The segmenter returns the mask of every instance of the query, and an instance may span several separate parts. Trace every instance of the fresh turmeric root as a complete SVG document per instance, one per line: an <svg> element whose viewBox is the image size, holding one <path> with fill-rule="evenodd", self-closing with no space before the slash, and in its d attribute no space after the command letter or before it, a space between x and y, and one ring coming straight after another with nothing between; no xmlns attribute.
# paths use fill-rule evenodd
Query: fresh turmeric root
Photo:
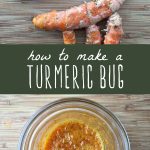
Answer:
<svg viewBox="0 0 150 150"><path fill-rule="evenodd" d="M113 14L110 18L109 17L107 28L107 32L105 36L104 44L119 44L120 42L120 40L123 34L122 21L122 20L118 13Z"/></svg>
<svg viewBox="0 0 150 150"><path fill-rule="evenodd" d="M112 15L113 13L119 9L124 0L98 0L94 2L93 1L86 3L76 7L73 7L64 11L54 11L56 10L47 13L41 14L33 18L33 23L37 28L49 30L60 30L62 31L71 30L88 27L90 25L95 24L103 19L108 17Z"/></svg>
<svg viewBox="0 0 150 150"><path fill-rule="evenodd" d="M76 42L75 32L73 31L64 31L63 34L64 44L75 44Z"/></svg>
<svg viewBox="0 0 150 150"><path fill-rule="evenodd" d="M111 24L112 20L110 16L115 12L118 10L125 0L97 0L85 3L84 3L79 6L76 6L71 8L64 11L56 11L56 10L46 13L35 16L32 21L34 25L38 28L48 30L57 30L64 31L63 33L64 43L67 44L75 44L76 42L75 35L73 30L76 29L83 28L87 28L87 38L86 43L89 44L99 44L101 43L101 39L100 32L96 29L95 24L104 19L108 17L110 17L110 23L108 23L108 31L105 37L104 44L108 44L110 43L115 44L119 43L122 34L121 27L122 26L116 26ZM95 28L96 32L91 32L91 31L93 27Z"/></svg>
<svg viewBox="0 0 150 150"><path fill-rule="evenodd" d="M101 34L98 26L96 25L93 25L89 26L86 30L86 44L101 44L102 40Z"/></svg>

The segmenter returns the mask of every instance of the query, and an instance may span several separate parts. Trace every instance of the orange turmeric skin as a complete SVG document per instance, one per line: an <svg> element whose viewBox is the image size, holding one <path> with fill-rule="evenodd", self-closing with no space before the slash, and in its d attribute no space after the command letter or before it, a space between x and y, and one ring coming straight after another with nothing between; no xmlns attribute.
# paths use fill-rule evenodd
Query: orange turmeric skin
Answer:
<svg viewBox="0 0 150 150"><path fill-rule="evenodd" d="M113 14L110 18L109 17L107 28L107 32L105 36L104 43L105 44L119 44L123 34L122 21L122 20L118 13Z"/></svg>
<svg viewBox="0 0 150 150"><path fill-rule="evenodd" d="M72 30L87 27L92 24L94 24L102 20L103 19L108 17L113 13L109 6L111 0L104 0L104 1L100 6L96 4L97 3L90 1L92 2L85 3L79 6L75 7L73 7L64 11L53 11L46 13L38 15L37 16L33 18L33 24L38 28L48 30L59 30L61 31Z"/></svg>
<svg viewBox="0 0 150 150"><path fill-rule="evenodd" d="M98 22L112 15L117 10L118 10L125 0L96 0L96 2L92 1L78 6L73 7L64 11L58 11L54 10L50 12L38 15L34 17L32 21L34 25L38 28L48 30L55 30L66 31L63 33L64 43L65 44L75 44L76 42L75 35L73 31L75 29L83 28L87 28L87 35L86 44L101 44L102 39L101 38L100 32L97 30L91 32L91 26L95 25ZM123 33L122 25L113 25L108 24L107 32L105 36L104 43L105 44L119 44Z"/></svg>
<svg viewBox="0 0 150 150"><path fill-rule="evenodd" d="M99 30L98 26L94 25L89 26L86 30L86 44L101 44L102 40L101 34Z"/></svg>
<svg viewBox="0 0 150 150"><path fill-rule="evenodd" d="M123 31L121 27L110 26L108 30L108 32L105 37L104 44L119 44L120 42L121 36L122 38Z"/></svg>
<svg viewBox="0 0 150 150"><path fill-rule="evenodd" d="M73 31L64 31L63 34L64 44L75 44L76 42L75 32Z"/></svg>

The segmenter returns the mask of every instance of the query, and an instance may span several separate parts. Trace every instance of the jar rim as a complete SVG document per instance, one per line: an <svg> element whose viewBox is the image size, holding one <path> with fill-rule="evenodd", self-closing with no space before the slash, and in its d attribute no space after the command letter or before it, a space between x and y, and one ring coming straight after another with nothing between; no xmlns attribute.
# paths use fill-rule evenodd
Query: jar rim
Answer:
<svg viewBox="0 0 150 150"><path fill-rule="evenodd" d="M36 111L29 119L24 126L21 132L19 139L18 146L18 150L21 150L25 137L29 127L31 126L34 121L39 115L43 113L47 110L51 108L60 104L69 103L71 102L72 104L75 103L79 102L87 104L94 106L103 111L111 117L117 124L124 134L126 139L128 150L131 150L129 138L126 130L125 129L125 128L118 117L116 116L109 110L100 104L94 101L88 99L75 97L68 97L70 98L65 98L59 99L55 101L49 103L45 105Z"/></svg>

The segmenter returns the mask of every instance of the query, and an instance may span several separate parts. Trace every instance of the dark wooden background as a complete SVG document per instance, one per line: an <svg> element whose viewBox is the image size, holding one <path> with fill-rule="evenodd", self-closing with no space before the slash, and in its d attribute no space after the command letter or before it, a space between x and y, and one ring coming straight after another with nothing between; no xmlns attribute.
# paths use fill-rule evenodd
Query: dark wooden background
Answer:
<svg viewBox="0 0 150 150"><path fill-rule="evenodd" d="M42 31L35 29L31 22L31 18L36 14L46 12L52 10L52 9L63 10L72 6L80 4L85 0L0 0L0 43L11 43L15 44L22 43L20 44L27 43L62 43L62 36L61 32L53 31L48 32ZM123 19L123 25L125 33L124 37L122 40L122 44L149 44L150 42L150 0L126 0L125 4L122 7L119 11ZM80 30L82 31L77 31L77 38L79 43L83 43L85 40L85 34L84 30Z"/></svg>

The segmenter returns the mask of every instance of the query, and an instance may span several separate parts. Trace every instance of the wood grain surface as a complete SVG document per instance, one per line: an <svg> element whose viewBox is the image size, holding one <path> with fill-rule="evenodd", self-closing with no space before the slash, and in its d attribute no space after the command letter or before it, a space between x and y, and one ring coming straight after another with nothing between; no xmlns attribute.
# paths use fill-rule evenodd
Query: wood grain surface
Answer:
<svg viewBox="0 0 150 150"><path fill-rule="evenodd" d="M33 43L41 43L45 44L52 43L62 43L62 36L61 32L55 31L46 32L35 29L31 22L32 17L36 14L49 11L53 9L62 10L71 6L80 4L84 0L0 0L0 43L10 43L14 44ZM115 115L118 116L124 125L129 135L132 150L150 150L150 95L79 95L72 95L70 96L81 97L91 99L103 105L107 108L114 112ZM16 150L20 133L25 123L32 114L42 106L48 103L56 100L60 98L68 97L71 95L0 95L0 150ZM119 11L123 19L123 24L125 32L125 35L122 41L123 44L150 44L150 0L127 0L123 6ZM77 39L79 43L83 43L85 40L85 30L77 31Z"/></svg>
<svg viewBox="0 0 150 150"><path fill-rule="evenodd" d="M70 97L78 97L87 98L97 102L104 106L108 109L112 111L121 121L125 127L128 133L130 139L131 145L131 150L150 150L150 95L0 95L0 150L16 150L19 138L20 133L24 125L31 115L41 107L44 105L61 98Z"/></svg>
<svg viewBox="0 0 150 150"><path fill-rule="evenodd" d="M44 44L49 43L62 43L62 33L57 31L52 31L46 32L35 29L31 22L32 17L37 14L47 12L54 9L59 10L63 10L72 6L77 5L83 3L84 0L0 0L0 43L8 43L17 44L22 43L20 44L27 43L40 43ZM119 11L123 19L123 25L125 34L122 40L122 44L150 44L150 0L126 0L125 4L122 7ZM78 43L85 43L85 30L81 30L77 32L77 39Z"/></svg>

